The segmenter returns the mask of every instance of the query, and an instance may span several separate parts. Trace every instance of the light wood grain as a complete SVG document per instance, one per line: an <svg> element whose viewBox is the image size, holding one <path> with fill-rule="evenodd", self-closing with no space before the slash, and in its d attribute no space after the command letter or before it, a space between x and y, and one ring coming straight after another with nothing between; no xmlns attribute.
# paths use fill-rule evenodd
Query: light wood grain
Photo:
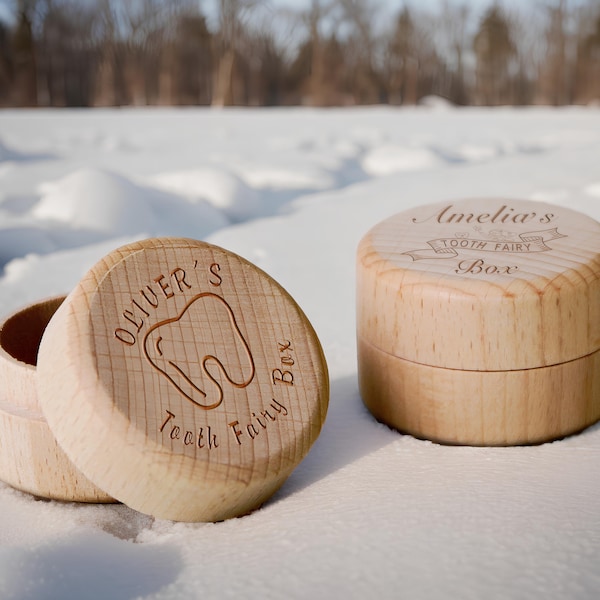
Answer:
<svg viewBox="0 0 600 600"><path fill-rule="evenodd" d="M600 346L600 224L584 215L559 207L536 202L500 200L471 200L423 207L394 216L373 228L362 240L358 252L358 336L396 356L419 363L458 369L481 370L510 370L552 365L589 354ZM476 222L437 222L455 215L493 215L500 211L502 215L529 215L526 223ZM495 249L504 247L525 249L528 243L529 251L509 252ZM455 248L449 244L472 244L474 248ZM490 271L508 268L513 269L510 274ZM437 254L430 242L441 246ZM484 243L488 250L477 249ZM548 232L555 229L560 237Z"/></svg>
<svg viewBox="0 0 600 600"><path fill-rule="evenodd" d="M365 404L377 419L401 431L418 437L449 444L488 445L511 445L539 443L559 438L579 431L600 419L600 352L572 361L549 367L512 371L472 371L438 368L403 360L385 353L364 342L359 342L360 390Z"/></svg>
<svg viewBox="0 0 600 600"><path fill-rule="evenodd" d="M36 369L37 353L42 334L51 317L64 298L54 298L31 305L9 316L0 326L0 479L12 486L40 497L69 501L92 502L111 502L111 498L81 474L58 445L41 411L38 401L36 386Z"/></svg>
<svg viewBox="0 0 600 600"><path fill-rule="evenodd" d="M376 416L402 430L422 437L455 443L490 444L528 443L551 439L582 428L600 418L595 377L585 369L593 369L600 344L600 223L566 208L528 201L475 199L420 207L394 216L374 227L360 242L357 260L357 333L360 347L359 366L363 397Z"/></svg>
<svg viewBox="0 0 600 600"><path fill-rule="evenodd" d="M39 357L40 397L46 417L60 444L85 475L117 499L138 510L162 518L190 521L214 521L244 514L256 508L278 489L310 448L322 427L328 403L328 377L324 356L314 330L296 303L273 279L245 260L218 247L187 239L161 239L136 243L118 249L94 266L60 308L44 333Z"/></svg>

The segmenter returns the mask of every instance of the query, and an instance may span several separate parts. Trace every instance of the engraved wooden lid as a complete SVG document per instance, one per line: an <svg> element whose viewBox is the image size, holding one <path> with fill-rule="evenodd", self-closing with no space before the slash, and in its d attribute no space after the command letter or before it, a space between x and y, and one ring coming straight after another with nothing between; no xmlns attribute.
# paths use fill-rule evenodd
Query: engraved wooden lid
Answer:
<svg viewBox="0 0 600 600"><path fill-rule="evenodd" d="M161 518L190 521L215 521L244 514L260 505L276 491L316 440L326 415L328 400L328 376L324 356L316 334L304 314L287 292L269 276L243 258L207 243L185 239L153 239L116 249L89 271L53 317L42 340L38 362L39 398L49 424L67 455L90 480L115 498L140 511Z"/></svg>
<svg viewBox="0 0 600 600"><path fill-rule="evenodd" d="M588 217L561 207L530 201L472 199L419 207L396 215L375 226L360 242L357 261L358 338L391 355L421 364L455 369L488 371L525 369L553 365L588 355L600 348L600 224Z"/></svg>

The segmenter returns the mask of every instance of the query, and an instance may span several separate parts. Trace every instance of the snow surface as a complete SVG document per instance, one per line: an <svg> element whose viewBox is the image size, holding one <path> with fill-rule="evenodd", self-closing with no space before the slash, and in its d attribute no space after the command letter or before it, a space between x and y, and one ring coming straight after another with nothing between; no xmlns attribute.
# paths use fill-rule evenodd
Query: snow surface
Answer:
<svg viewBox="0 0 600 600"><path fill-rule="evenodd" d="M0 484L0 598L6 599L375 598L479 599L522 598L598 598L600 594L600 424L560 441L532 447L498 448L447 447L401 435L376 422L363 407L357 390L354 312L354 265L356 244L369 227L391 214L421 203L472 197L530 198L569 206L600 219L600 111L596 109L458 109L431 103L414 109L283 110L45 110L0 112L0 311L5 314L28 302L69 290L95 261L117 246L142 237L173 234L205 239L245 256L279 280L302 306L320 336L328 361L332 383L329 415L319 440L275 497L250 516L215 524L189 524L155 520L122 506L80 505L40 500Z"/></svg>

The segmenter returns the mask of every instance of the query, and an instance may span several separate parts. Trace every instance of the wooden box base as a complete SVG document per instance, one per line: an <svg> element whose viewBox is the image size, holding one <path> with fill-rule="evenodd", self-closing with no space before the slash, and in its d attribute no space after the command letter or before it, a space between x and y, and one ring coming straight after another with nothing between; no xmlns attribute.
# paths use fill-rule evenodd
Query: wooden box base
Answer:
<svg viewBox="0 0 600 600"><path fill-rule="evenodd" d="M0 326L0 479L18 489L40 497L68 501L93 502L115 502L112 498L89 481L72 463L58 444L45 419L38 403L36 385L36 361L40 340L47 324L64 298L56 298L31 305L7 318Z"/></svg>
<svg viewBox="0 0 600 600"><path fill-rule="evenodd" d="M600 351L575 360L548 367L511 371L473 371L446 369L419 364L390 355L359 339L358 343L359 385L364 403L378 420L410 435L448 444L499 446L542 443L580 431L600 419Z"/></svg>

